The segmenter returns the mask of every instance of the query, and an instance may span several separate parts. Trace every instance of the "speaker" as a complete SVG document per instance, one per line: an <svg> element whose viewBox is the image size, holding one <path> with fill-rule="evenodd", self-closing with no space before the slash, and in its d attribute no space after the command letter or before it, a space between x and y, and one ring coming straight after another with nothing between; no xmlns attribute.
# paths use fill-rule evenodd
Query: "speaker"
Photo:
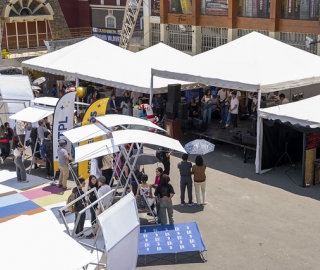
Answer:
<svg viewBox="0 0 320 270"><path fill-rule="evenodd" d="M181 119L187 119L188 113L188 104L186 103L178 103L178 118Z"/></svg>
<svg viewBox="0 0 320 270"><path fill-rule="evenodd" d="M181 84L170 84L172 85L168 85L168 98L167 102L171 103L176 104L180 102L181 102Z"/></svg>
<svg viewBox="0 0 320 270"><path fill-rule="evenodd" d="M252 136L249 134L243 134L242 137L242 143L246 145L255 146L256 146L257 138L253 136Z"/></svg>
<svg viewBox="0 0 320 270"><path fill-rule="evenodd" d="M176 114L177 112L177 107L174 103L168 102L166 104L166 112L169 113Z"/></svg>

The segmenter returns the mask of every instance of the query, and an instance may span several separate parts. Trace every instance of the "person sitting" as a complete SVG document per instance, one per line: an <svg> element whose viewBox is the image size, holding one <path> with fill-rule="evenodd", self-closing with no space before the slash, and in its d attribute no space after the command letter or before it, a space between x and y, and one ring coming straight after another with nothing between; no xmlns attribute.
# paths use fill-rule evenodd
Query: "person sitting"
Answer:
<svg viewBox="0 0 320 270"><path fill-rule="evenodd" d="M192 97L190 100L188 111L190 113L187 115L191 118L198 118L199 116L200 108L198 104L196 102L195 98Z"/></svg>
<svg viewBox="0 0 320 270"><path fill-rule="evenodd" d="M289 103L289 101L285 96L283 93L279 95L280 99L279 105L280 104L281 105Z"/></svg>

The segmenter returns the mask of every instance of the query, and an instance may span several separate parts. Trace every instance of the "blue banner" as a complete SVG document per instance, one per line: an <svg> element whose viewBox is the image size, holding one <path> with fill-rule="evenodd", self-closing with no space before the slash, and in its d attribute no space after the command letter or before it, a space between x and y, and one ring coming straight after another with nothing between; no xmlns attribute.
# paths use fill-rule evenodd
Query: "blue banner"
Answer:
<svg viewBox="0 0 320 270"><path fill-rule="evenodd" d="M108 28L98 28L94 27L92 28L93 36L94 36L99 38L103 40L118 46L120 42L120 40L121 30L114 29Z"/></svg>
<svg viewBox="0 0 320 270"><path fill-rule="evenodd" d="M166 225L144 226L140 227L140 232L139 255L146 255L166 253L191 252L189 251L202 251L206 250L199 230L196 222L191 223L186 223L170 225Z"/></svg>

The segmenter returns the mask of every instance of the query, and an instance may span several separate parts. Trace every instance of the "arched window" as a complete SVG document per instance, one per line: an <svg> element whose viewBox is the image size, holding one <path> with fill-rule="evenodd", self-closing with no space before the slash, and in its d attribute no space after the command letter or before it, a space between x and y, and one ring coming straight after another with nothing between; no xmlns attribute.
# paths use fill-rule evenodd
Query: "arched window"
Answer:
<svg viewBox="0 0 320 270"><path fill-rule="evenodd" d="M106 28L116 28L116 20L115 16L114 16L110 14L105 17L105 22Z"/></svg>

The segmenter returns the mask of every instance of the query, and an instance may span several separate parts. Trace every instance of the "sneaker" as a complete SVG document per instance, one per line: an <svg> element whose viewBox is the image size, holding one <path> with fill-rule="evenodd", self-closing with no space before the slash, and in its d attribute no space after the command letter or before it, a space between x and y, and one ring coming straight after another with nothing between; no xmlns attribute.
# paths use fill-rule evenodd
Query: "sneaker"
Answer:
<svg viewBox="0 0 320 270"><path fill-rule="evenodd" d="M47 175L46 177L47 179L51 179L51 176Z"/></svg>
<svg viewBox="0 0 320 270"><path fill-rule="evenodd" d="M78 234L77 238L83 238L87 237L83 234L79 235Z"/></svg>
<svg viewBox="0 0 320 270"><path fill-rule="evenodd" d="M24 183L28 183L30 181L26 180L22 181L23 180L19 181L19 182Z"/></svg>
<svg viewBox="0 0 320 270"><path fill-rule="evenodd" d="M204 202L203 205L207 205L207 202Z"/></svg>
<svg viewBox="0 0 320 270"><path fill-rule="evenodd" d="M183 203L181 203L181 207L184 207L186 205Z"/></svg>
<svg viewBox="0 0 320 270"><path fill-rule="evenodd" d="M67 191L65 190L70 190L70 188L68 187L63 187L63 190Z"/></svg>
<svg viewBox="0 0 320 270"><path fill-rule="evenodd" d="M96 236L92 233L86 236L85 237L85 238L90 239L94 238Z"/></svg>
<svg viewBox="0 0 320 270"><path fill-rule="evenodd" d="M218 121L221 123L224 121L222 120Z"/></svg>
<svg viewBox="0 0 320 270"><path fill-rule="evenodd" d="M62 185L59 184L58 187L61 188L62 188Z"/></svg>
<svg viewBox="0 0 320 270"><path fill-rule="evenodd" d="M193 203L189 203L188 206L191 207L195 204L192 202Z"/></svg>
<svg viewBox="0 0 320 270"><path fill-rule="evenodd" d="M230 124L226 124L225 127L227 128L229 125Z"/></svg>
<svg viewBox="0 0 320 270"><path fill-rule="evenodd" d="M4 164L4 161L2 157L0 157L0 163L3 164Z"/></svg>

